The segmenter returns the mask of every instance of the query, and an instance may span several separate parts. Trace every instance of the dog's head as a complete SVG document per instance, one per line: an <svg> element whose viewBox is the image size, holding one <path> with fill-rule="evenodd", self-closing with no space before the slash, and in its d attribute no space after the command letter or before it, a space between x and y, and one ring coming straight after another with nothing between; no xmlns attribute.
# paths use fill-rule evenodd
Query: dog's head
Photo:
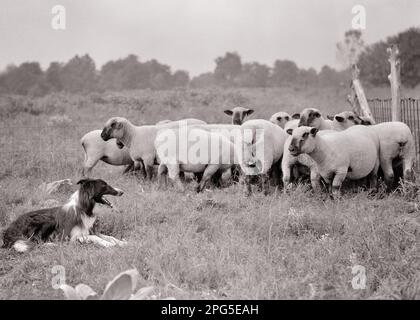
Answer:
<svg viewBox="0 0 420 320"><path fill-rule="evenodd" d="M115 188L111 186L104 181L100 179L82 179L76 183L80 185L79 190L80 190L79 195L84 195L88 201L92 201L112 207L112 204L104 197L105 195L120 196L124 193L122 190Z"/></svg>

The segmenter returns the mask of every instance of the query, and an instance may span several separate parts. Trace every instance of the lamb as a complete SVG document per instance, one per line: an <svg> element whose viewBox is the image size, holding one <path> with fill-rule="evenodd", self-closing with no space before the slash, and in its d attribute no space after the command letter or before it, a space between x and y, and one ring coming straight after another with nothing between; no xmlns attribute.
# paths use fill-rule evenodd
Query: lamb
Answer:
<svg viewBox="0 0 420 320"><path fill-rule="evenodd" d="M134 165L144 166L147 180L151 180L153 173L153 167L156 162L156 157L154 145L154 141L159 130L178 127L179 125L205 124L205 122L197 119L188 119L170 122L170 123L159 125L153 125L135 126L130 121L125 118L119 117L114 117L107 121L101 133L101 137L104 141L108 141L113 138L116 138L118 142L117 145L120 148L124 146L128 148L130 158L134 161Z"/></svg>
<svg viewBox="0 0 420 320"><path fill-rule="evenodd" d="M232 124L239 125L241 125L246 117L252 114L254 111L253 109L249 109L241 107L234 107L233 109L229 110L224 110L224 113L232 117Z"/></svg>
<svg viewBox="0 0 420 320"><path fill-rule="evenodd" d="M283 155L283 149L287 136L283 129L266 120L260 119L249 120L242 124L241 129L241 134L235 146L238 156L240 165L246 176L246 181L247 187L246 192L247 196L251 194L251 181L253 175L260 175L263 189L266 195L268 192L268 178L270 173L276 174L280 169L280 161Z"/></svg>
<svg viewBox="0 0 420 320"><path fill-rule="evenodd" d="M320 130L324 130L333 129L333 125L331 120L325 119L323 118L321 113L318 109L312 108L305 108L300 114L300 120L298 126L307 126L316 128Z"/></svg>
<svg viewBox="0 0 420 320"><path fill-rule="evenodd" d="M354 126L344 131L331 131L318 134L318 129L305 126L301 126L292 131L292 140L289 147L290 153L295 156L303 154L308 154L316 163L320 174L327 184L332 185L332 196L339 196L342 183L346 177L352 180L358 180L370 175L372 182L375 182L379 166L379 140L377 136L369 127L359 126Z"/></svg>
<svg viewBox="0 0 420 320"><path fill-rule="evenodd" d="M359 116L354 112L352 111L345 111L335 115L333 118L333 126L334 130L339 131L344 130L351 126L358 125L372 125L372 122L367 118Z"/></svg>
<svg viewBox="0 0 420 320"><path fill-rule="evenodd" d="M168 129L159 131L154 143L156 153L160 163L158 171L159 185L161 185L163 175L168 173L171 180L175 182L181 192L185 190L179 175L181 172L202 173L202 177L197 187L197 192L202 192L210 178L217 173L221 174L232 167L235 163L234 145L229 139L219 133L204 130L200 128L192 126L188 126L183 129Z"/></svg>

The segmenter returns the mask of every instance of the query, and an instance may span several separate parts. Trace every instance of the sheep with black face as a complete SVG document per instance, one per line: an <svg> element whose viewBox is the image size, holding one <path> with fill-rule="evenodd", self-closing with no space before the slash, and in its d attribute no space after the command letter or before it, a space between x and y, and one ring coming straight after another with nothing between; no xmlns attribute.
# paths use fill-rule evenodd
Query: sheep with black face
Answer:
<svg viewBox="0 0 420 320"><path fill-rule="evenodd" d="M306 126L313 127L320 130L324 130L333 129L333 125L331 120L325 119L323 117L321 113L318 109L312 108L305 108L300 114L300 120L298 126Z"/></svg>
<svg viewBox="0 0 420 320"><path fill-rule="evenodd" d="M246 117L251 115L254 111L255 110L251 109L240 107L233 107L235 108L231 109L224 110L224 113L232 117L232 124L239 125L241 125Z"/></svg>
<svg viewBox="0 0 420 320"><path fill-rule="evenodd" d="M368 127L360 126L355 126L339 132L335 131L326 131L321 134L318 133L319 129L305 126L301 126L291 132L292 138L288 149L293 156L297 156L303 154L309 155L316 163L320 175L332 188L333 195L339 195L342 183L346 177L352 180L358 180L366 177L370 175L372 183L376 184L376 178L379 165L379 143L377 135L371 131Z"/></svg>

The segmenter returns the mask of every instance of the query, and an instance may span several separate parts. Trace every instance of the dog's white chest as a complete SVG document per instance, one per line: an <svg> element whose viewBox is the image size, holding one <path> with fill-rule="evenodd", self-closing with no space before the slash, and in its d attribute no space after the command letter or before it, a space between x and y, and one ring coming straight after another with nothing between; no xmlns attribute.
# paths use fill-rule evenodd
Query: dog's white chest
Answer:
<svg viewBox="0 0 420 320"><path fill-rule="evenodd" d="M80 237L88 236L89 235L89 231L93 226L96 219L96 216L90 217L84 214L81 215L82 225L80 226L75 226L71 231L71 239L76 239Z"/></svg>

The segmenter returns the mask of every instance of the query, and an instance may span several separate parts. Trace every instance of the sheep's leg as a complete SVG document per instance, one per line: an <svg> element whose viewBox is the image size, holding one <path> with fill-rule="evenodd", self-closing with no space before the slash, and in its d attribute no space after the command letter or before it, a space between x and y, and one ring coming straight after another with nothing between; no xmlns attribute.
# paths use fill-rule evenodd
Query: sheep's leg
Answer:
<svg viewBox="0 0 420 320"><path fill-rule="evenodd" d="M168 172L169 177L176 185L178 189L178 191L183 192L185 191L185 188L179 176L180 170L179 164L169 164L171 165L166 165Z"/></svg>
<svg viewBox="0 0 420 320"><path fill-rule="evenodd" d="M310 178L312 187L315 193L316 192L320 192L321 190L321 185L320 180L321 178L317 167L313 166L310 169Z"/></svg>
<svg viewBox="0 0 420 320"><path fill-rule="evenodd" d="M216 172L220 169L220 165L212 164L206 167L203 173L203 176L201 181L198 185L196 190L197 192L198 193L203 191L205 187L206 184Z"/></svg>
<svg viewBox="0 0 420 320"><path fill-rule="evenodd" d="M198 184L199 183L200 183L202 179L203 175L203 172L196 172L198 173L194 173L194 176Z"/></svg>
<svg viewBox="0 0 420 320"><path fill-rule="evenodd" d="M166 166L162 163L161 163L158 168L158 188L160 189L164 183L166 187L167 185L167 176L168 170Z"/></svg>
<svg viewBox="0 0 420 320"><path fill-rule="evenodd" d="M134 162L126 166L123 172L123 174L126 174L134 170Z"/></svg>
<svg viewBox="0 0 420 320"><path fill-rule="evenodd" d="M332 181L332 195L334 199L336 199L340 197L340 189L343 182L347 174L347 170L346 172L337 172L334 177Z"/></svg>
<svg viewBox="0 0 420 320"><path fill-rule="evenodd" d="M263 191L264 195L268 195L269 194L270 184L270 179L268 174L267 173L265 174L261 174L261 187Z"/></svg>
<svg viewBox="0 0 420 320"><path fill-rule="evenodd" d="M83 165L82 172L82 176L86 176L86 177L90 176L92 170L94 166L98 163L99 159L89 158L87 158L84 163Z"/></svg>
<svg viewBox="0 0 420 320"><path fill-rule="evenodd" d="M236 183L240 182L239 181L240 171L238 166L236 165L234 165L231 169L231 173L232 181Z"/></svg>
<svg viewBox="0 0 420 320"><path fill-rule="evenodd" d="M392 166L392 162L390 159L386 159L382 158L380 164L381 167L383 171L384 175L385 182L387 186L388 191L392 190L394 179L394 172Z"/></svg>
<svg viewBox="0 0 420 320"><path fill-rule="evenodd" d="M369 180L369 182L370 188L377 189L378 177L378 172L380 164L379 159L376 160L375 166L373 170L370 175Z"/></svg>
<svg viewBox="0 0 420 320"><path fill-rule="evenodd" d="M251 183L254 176L250 175L246 175L245 177L245 181L246 187L245 196L249 197L252 193L252 185Z"/></svg>
<svg viewBox="0 0 420 320"><path fill-rule="evenodd" d="M153 168L154 170L153 166L149 166L149 165L145 167L146 174L146 178L149 182L150 181L153 179Z"/></svg>
<svg viewBox="0 0 420 320"><path fill-rule="evenodd" d="M403 158L403 179L406 181L414 181L413 166L413 159L409 156L407 156Z"/></svg>
<svg viewBox="0 0 420 320"><path fill-rule="evenodd" d="M282 179L283 183L284 193L288 193L287 192L291 187L292 186L290 182L291 178L291 169L290 165L286 159L287 158L283 158L282 165L282 172L283 176Z"/></svg>
<svg viewBox="0 0 420 320"><path fill-rule="evenodd" d="M278 186L280 184L281 178L281 158L280 160L272 164L272 165L269 171L268 170L269 178L269 182L273 184L274 186Z"/></svg>

